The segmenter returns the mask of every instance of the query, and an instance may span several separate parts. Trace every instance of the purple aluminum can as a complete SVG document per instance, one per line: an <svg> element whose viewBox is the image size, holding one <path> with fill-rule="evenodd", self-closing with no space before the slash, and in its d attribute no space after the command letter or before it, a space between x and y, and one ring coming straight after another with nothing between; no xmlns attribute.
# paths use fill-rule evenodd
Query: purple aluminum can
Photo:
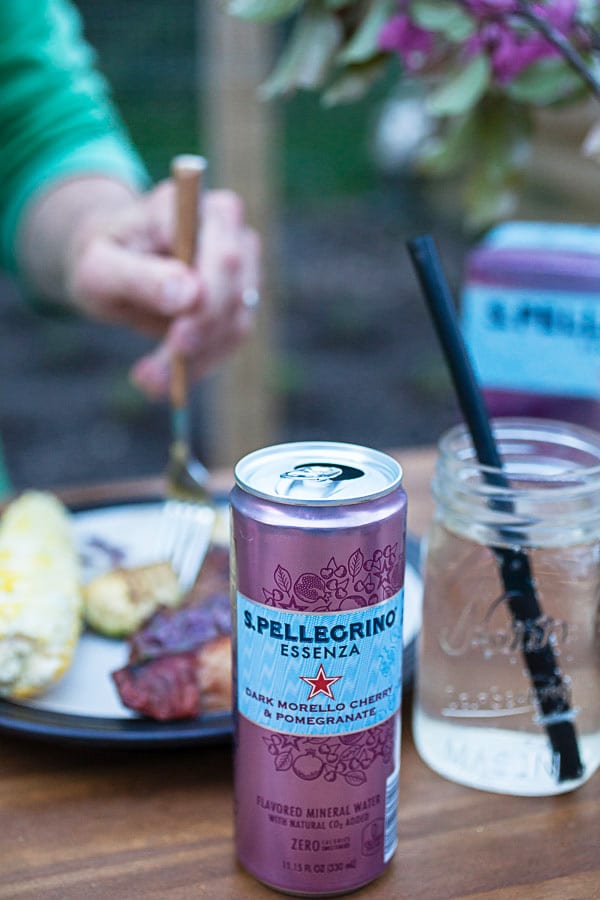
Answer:
<svg viewBox="0 0 600 900"><path fill-rule="evenodd" d="M236 848L241 864L261 881L283 892L306 896L345 894L375 879L385 868L397 845L396 823L400 752L400 721L406 505L401 468L394 459L377 451L344 443L308 442L279 445L251 453L237 464L232 495L232 580L234 639Z"/></svg>

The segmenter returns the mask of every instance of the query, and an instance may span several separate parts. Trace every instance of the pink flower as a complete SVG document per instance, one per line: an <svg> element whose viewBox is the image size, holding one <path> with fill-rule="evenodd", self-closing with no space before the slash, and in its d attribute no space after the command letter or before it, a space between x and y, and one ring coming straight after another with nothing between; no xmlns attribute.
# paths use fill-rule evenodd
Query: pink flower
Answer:
<svg viewBox="0 0 600 900"><path fill-rule="evenodd" d="M388 21L380 33L379 44L382 50L396 52L400 57L406 69L411 72L417 71L423 67L433 47L433 36L430 32L414 24L406 14L398 14Z"/></svg>
<svg viewBox="0 0 600 900"><path fill-rule="evenodd" d="M515 33L510 26L498 21L488 22L482 25L477 34L470 38L466 46L467 55L474 55L481 52L487 53L491 63L493 76L498 83L506 83L516 77L526 68L538 59L555 54L556 50L538 35L524 35Z"/></svg>
<svg viewBox="0 0 600 900"><path fill-rule="evenodd" d="M499 83L506 83L516 77L533 63L541 59L558 55L558 51L553 46L549 44L539 35L534 35L521 39L514 38L504 40L492 55L492 64L494 75Z"/></svg>
<svg viewBox="0 0 600 900"><path fill-rule="evenodd" d="M572 28L577 10L577 0L547 0L547 2L530 3L532 12L541 18L543 18L562 31L568 31ZM519 5L517 0L463 0L463 5L472 16L478 19L502 19L508 16L519 12Z"/></svg>
<svg viewBox="0 0 600 900"><path fill-rule="evenodd" d="M502 16L508 13L514 12L516 8L516 0L463 0L463 4L472 15L477 18L484 18Z"/></svg>
<svg viewBox="0 0 600 900"><path fill-rule="evenodd" d="M575 25L575 19L577 11L577 0L554 0L550 3L536 3L531 5L532 12L541 18L544 19L561 32L566 35L571 32Z"/></svg>
<svg viewBox="0 0 600 900"><path fill-rule="evenodd" d="M531 65L539 60L560 55L556 47L537 31L523 29L523 20L511 15L517 8L513 0L463 0L472 13L480 17L478 30L467 42L465 49L468 55L485 52L490 60L494 78L500 85L509 82ZM550 23L555 28L567 36L574 26L577 7L576 0L554 0L554 2L532 4L531 12Z"/></svg>

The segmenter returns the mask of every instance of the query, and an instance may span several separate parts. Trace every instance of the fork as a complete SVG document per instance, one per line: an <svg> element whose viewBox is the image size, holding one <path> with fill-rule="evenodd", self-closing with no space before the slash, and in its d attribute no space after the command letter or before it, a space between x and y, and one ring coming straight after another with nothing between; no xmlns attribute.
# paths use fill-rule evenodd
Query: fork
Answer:
<svg viewBox="0 0 600 900"><path fill-rule="evenodd" d="M193 456L191 449L187 370L185 358L180 354L174 354L171 363L170 390L171 420L171 439L166 477L166 500L162 519L161 556L170 562L177 576L180 589L185 593L193 586L209 546L216 517L215 502L207 488L208 471L202 463ZM175 186L175 227L174 256L190 266L195 260L197 240L201 225L200 201L206 160L199 156L185 154L173 158L171 172Z"/></svg>

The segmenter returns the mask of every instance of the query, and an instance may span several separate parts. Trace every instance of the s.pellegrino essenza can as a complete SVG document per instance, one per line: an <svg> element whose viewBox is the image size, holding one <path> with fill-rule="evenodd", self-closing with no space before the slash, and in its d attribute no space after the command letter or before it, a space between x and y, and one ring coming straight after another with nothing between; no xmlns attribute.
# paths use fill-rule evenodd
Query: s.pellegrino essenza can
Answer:
<svg viewBox="0 0 600 900"><path fill-rule="evenodd" d="M238 463L231 497L235 712L235 805L237 854L242 865L260 881L283 892L306 896L345 894L373 880L384 871L396 848L398 787L400 764L400 722L406 501L400 465L387 454L350 444L327 442L281 444L251 453Z"/></svg>

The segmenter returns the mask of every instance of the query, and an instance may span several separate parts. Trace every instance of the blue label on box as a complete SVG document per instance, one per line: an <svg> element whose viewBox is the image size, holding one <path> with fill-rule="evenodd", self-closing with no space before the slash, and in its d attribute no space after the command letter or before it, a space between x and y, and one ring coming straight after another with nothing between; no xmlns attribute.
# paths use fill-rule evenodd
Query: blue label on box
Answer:
<svg viewBox="0 0 600 900"><path fill-rule="evenodd" d="M462 295L462 324L464 336L482 385L491 388L591 398L600 398L600 294L585 294L468 284Z"/></svg>
<svg viewBox="0 0 600 900"><path fill-rule="evenodd" d="M237 687L239 712L253 722L278 731L301 735L324 735L356 732L383 722L396 712L400 704L401 690L403 588L396 595L376 605L353 610L314 614L279 609L257 603L237 593Z"/></svg>

